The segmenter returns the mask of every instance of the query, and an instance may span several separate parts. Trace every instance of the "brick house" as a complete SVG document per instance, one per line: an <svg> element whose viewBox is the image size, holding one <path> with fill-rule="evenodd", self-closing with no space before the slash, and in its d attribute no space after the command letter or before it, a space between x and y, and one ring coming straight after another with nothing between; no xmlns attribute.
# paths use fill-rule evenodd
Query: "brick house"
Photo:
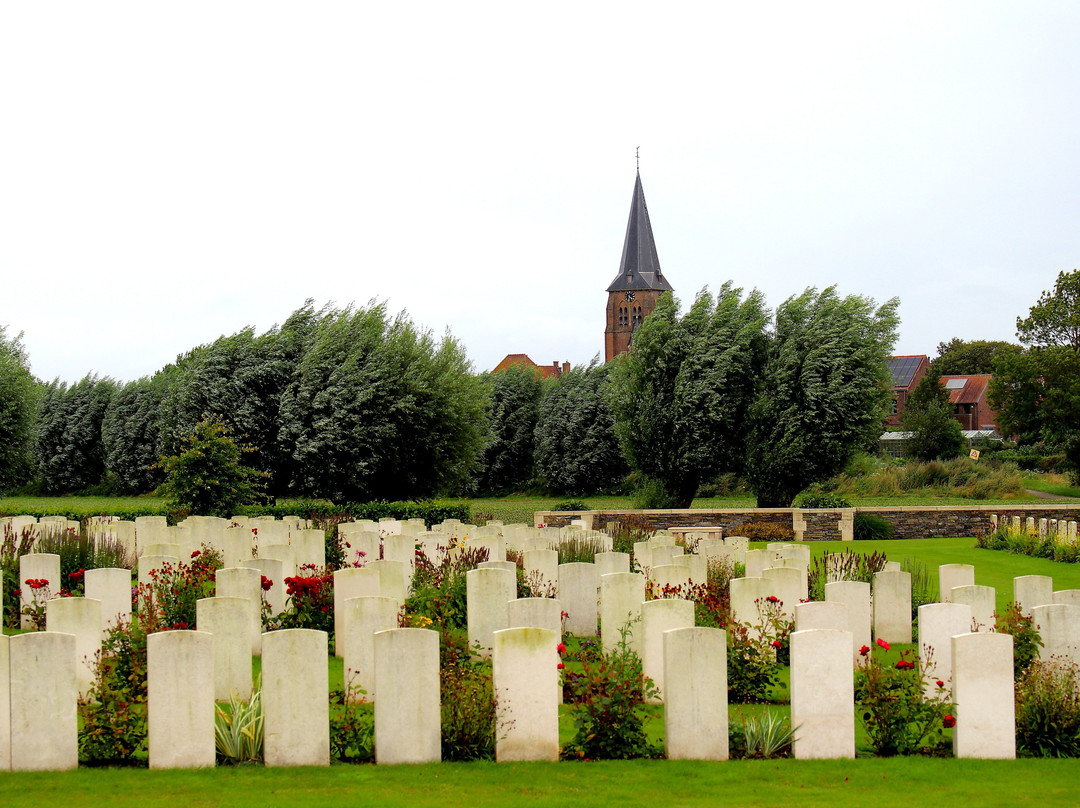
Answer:
<svg viewBox="0 0 1080 808"><path fill-rule="evenodd" d="M900 424L900 417L906 405L907 398L925 375L929 367L928 357L924 355L889 356L886 361L889 369L892 374L892 389L894 397L892 408L885 422L885 429L898 429Z"/></svg>
<svg viewBox="0 0 1080 808"><path fill-rule="evenodd" d="M569 362L558 363L554 361L551 365L539 366L525 354L509 354L493 369L493 373L505 370L511 366L519 366L531 369L541 378L559 377L564 373L569 372L571 366Z"/></svg>
<svg viewBox="0 0 1080 808"><path fill-rule="evenodd" d="M963 430L985 430L990 429L1000 432L997 422L997 412L991 408L986 398L991 374L972 374L964 376L942 376L942 384L949 393L950 401L954 408L954 416L960 423Z"/></svg>

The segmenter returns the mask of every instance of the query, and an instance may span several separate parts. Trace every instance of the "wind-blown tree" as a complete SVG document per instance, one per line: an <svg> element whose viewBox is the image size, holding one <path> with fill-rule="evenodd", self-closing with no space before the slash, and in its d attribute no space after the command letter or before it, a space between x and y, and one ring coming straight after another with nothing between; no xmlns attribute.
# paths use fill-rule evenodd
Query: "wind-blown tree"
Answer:
<svg viewBox="0 0 1080 808"><path fill-rule="evenodd" d="M1018 436L1020 443L1041 443L1048 448L1064 451L1067 464L1074 478L1080 479L1080 270L1059 274L1053 292L1044 291L1026 318L1017 318L1017 336L1027 349L1014 348L1000 353L995 362L988 398L997 411L1003 432Z"/></svg>
<svg viewBox="0 0 1080 808"><path fill-rule="evenodd" d="M30 477L33 461L33 433L36 404L40 394L40 387L30 371L27 355L21 343L21 333L11 338L6 337L6 328L0 325L0 492L16 488L26 482Z"/></svg>
<svg viewBox="0 0 1080 808"><path fill-rule="evenodd" d="M769 316L760 293L755 290L744 298L741 291L726 283L715 298L703 291L685 316L679 317L677 305L669 292L661 296L652 314L635 330L631 350L612 365L612 403L616 418L616 430L629 463L661 490L651 506L689 507L701 481L723 472L741 473L745 454L746 418L758 386L766 347L764 329Z"/></svg>
<svg viewBox="0 0 1080 808"><path fill-rule="evenodd" d="M787 507L806 486L827 479L840 471L855 451L878 435L889 406L891 381L885 360L896 340L898 301L894 298L876 309L873 300L859 296L838 297L834 286L819 292L813 288L784 302L778 309L762 382L750 412L747 477L761 507Z"/></svg>
<svg viewBox="0 0 1080 808"><path fill-rule="evenodd" d="M102 423L102 436L106 468L122 492L132 494L146 493L153 490L165 480L165 473L158 463L162 454L161 406L177 370L173 367L150 377L146 377L120 386L112 398Z"/></svg>
<svg viewBox="0 0 1080 808"><path fill-rule="evenodd" d="M428 331L418 330L404 314L390 320L383 305L371 303L367 308L328 313L319 322L281 400L280 447L290 458L290 489L297 494L358 501L429 496L458 489L473 475L484 438L485 389L481 380L472 374L463 347L448 335L437 343Z"/></svg>
<svg viewBox="0 0 1080 808"><path fill-rule="evenodd" d="M627 471L615 429L615 420L608 394L608 366L598 364L598 358L594 358L587 368L575 367L563 374L548 387L540 406L540 412L535 434L535 466L538 479L550 492L566 495L582 496L610 489L619 483Z"/></svg>
<svg viewBox="0 0 1080 808"><path fill-rule="evenodd" d="M268 473L267 489L270 494L286 494L290 460L279 439L279 412L282 396L290 384L307 342L325 313L313 311L310 300L286 320L284 325L257 336L251 327L196 348L177 359L176 365L165 369L173 378L161 407L161 448L167 452L176 452L185 436L190 435L205 413L215 413L224 418L237 437L255 448L251 462L256 469Z"/></svg>
<svg viewBox="0 0 1080 808"><path fill-rule="evenodd" d="M949 394L941 382L942 374L937 366L932 365L909 397L901 417L901 428L911 433L907 440L907 450L911 456L924 461L952 459L960 455L965 447L965 443L960 424L953 416L953 406L950 401Z"/></svg>
<svg viewBox="0 0 1080 808"><path fill-rule="evenodd" d="M537 373L530 368L514 365L503 371L488 374L483 378L490 388L486 414L490 432L482 454L476 489L483 494L498 494L521 490L533 482L534 436L538 418L543 385Z"/></svg>
<svg viewBox="0 0 1080 808"><path fill-rule="evenodd" d="M110 402L117 389L116 383L111 379L90 374L71 386L56 379L44 389L35 430L36 471L43 494L63 494L77 492L101 483L105 474L105 453L102 438L102 424Z"/></svg>
<svg viewBox="0 0 1080 808"><path fill-rule="evenodd" d="M948 342L938 343L938 356L930 362L930 366L938 370L939 374L944 376L955 375L992 374L995 359L1001 351L1012 347L1010 343L1003 341L986 341L982 340L968 341L954 338Z"/></svg>

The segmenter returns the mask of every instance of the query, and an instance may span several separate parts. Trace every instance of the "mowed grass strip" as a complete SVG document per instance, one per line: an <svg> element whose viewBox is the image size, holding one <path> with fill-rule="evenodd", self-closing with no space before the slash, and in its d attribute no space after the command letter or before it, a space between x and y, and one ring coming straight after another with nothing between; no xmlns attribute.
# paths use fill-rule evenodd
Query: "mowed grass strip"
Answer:
<svg viewBox="0 0 1080 808"><path fill-rule="evenodd" d="M660 760L510 764L484 763L267 769L256 766L195 771L158 771L119 769L82 769L70 772L4 774L3 805L7 808L39 808L43 805L62 805L68 808L257 808L264 806L419 808L529 806L558 808L620 805L707 806L871 806L969 805L974 806L1074 806L1080 799L1075 760L982 761L914 758L841 761L738 761L718 763Z"/></svg>
<svg viewBox="0 0 1080 808"><path fill-rule="evenodd" d="M848 551L868 554L877 551L885 553L889 560L902 562L907 558L915 559L925 564L936 579L937 569L942 564L956 563L969 564L975 566L975 584L995 587L996 602L999 610L1013 599L1013 578L1024 575L1044 575L1052 578L1055 590L1080 588L1080 564L1066 563L1000 551L974 548L974 538L944 538L877 541L840 542L807 542L813 556Z"/></svg>

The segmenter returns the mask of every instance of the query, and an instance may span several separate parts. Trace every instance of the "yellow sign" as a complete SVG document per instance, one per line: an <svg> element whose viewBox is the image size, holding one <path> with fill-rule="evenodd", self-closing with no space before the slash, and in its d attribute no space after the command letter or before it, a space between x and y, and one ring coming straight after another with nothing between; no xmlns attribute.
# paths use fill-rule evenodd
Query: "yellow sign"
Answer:
<svg viewBox="0 0 1080 808"><path fill-rule="evenodd" d="M969 455L972 460L978 460L980 455L980 451L975 449L971 449Z"/></svg>

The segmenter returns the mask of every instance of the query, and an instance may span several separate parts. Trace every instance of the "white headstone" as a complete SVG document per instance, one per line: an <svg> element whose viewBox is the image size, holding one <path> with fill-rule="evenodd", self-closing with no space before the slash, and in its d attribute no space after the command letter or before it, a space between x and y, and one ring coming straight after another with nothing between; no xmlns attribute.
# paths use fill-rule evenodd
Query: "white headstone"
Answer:
<svg viewBox="0 0 1080 808"><path fill-rule="evenodd" d="M149 764L151 769L213 767L215 763L215 735L213 638L201 631L162 631L147 636L147 675L148 703L153 706L148 712L148 742Z"/></svg>
<svg viewBox="0 0 1080 808"><path fill-rule="evenodd" d="M375 701L374 635L378 632L397 628L401 602L393 598L378 596L362 596L345 600L340 610L340 629L336 630L336 649L343 659L344 681L347 687L364 691L363 699ZM358 695L349 690L350 697Z"/></svg>
<svg viewBox="0 0 1080 808"><path fill-rule="evenodd" d="M849 654L852 643L850 632L815 629L795 632L791 635L791 722L797 729L793 746L794 756L799 759L855 758L854 727L854 687Z"/></svg>
<svg viewBox="0 0 1080 808"><path fill-rule="evenodd" d="M994 587L975 585L954 587L951 591L949 601L956 603L963 603L971 606L973 619L980 627L980 630L993 630L995 626L996 593Z"/></svg>
<svg viewBox="0 0 1080 808"><path fill-rule="evenodd" d="M308 629L287 629L264 634L262 664L264 731L264 760L266 766L329 766L328 638L326 632Z"/></svg>
<svg viewBox="0 0 1080 808"><path fill-rule="evenodd" d="M602 646L605 652L615 651L619 646L623 632L626 633L627 647L642 656L641 605L645 599L645 576L639 573L611 573L600 577L600 617Z"/></svg>
<svg viewBox="0 0 1080 808"><path fill-rule="evenodd" d="M46 604L48 630L73 635L76 640L76 682L80 696L87 695L94 681L96 658L101 648L103 636L102 623L101 601L84 597L54 598Z"/></svg>
<svg viewBox="0 0 1080 808"><path fill-rule="evenodd" d="M1043 645L1039 650L1040 659L1047 660L1055 656L1080 664L1080 605L1062 604L1051 604L1032 608L1032 617L1039 630Z"/></svg>
<svg viewBox="0 0 1080 808"><path fill-rule="evenodd" d="M966 564L953 563L939 566L939 591L942 602L950 602L951 591L954 587L975 585L974 566Z"/></svg>
<svg viewBox="0 0 1080 808"><path fill-rule="evenodd" d="M214 679L214 698L218 701L227 701L233 693L245 701L250 698L252 690L251 630L250 607L246 599L233 597L212 597L200 599L196 602L198 630L213 635Z"/></svg>
<svg viewBox="0 0 1080 808"><path fill-rule="evenodd" d="M666 631L663 636L665 699L664 717L666 757L670 760L727 760L729 752L727 681L727 633L720 629L687 627Z"/></svg>
<svg viewBox="0 0 1080 808"><path fill-rule="evenodd" d="M874 628L875 637L891 643L908 643L912 642L911 619L911 574L903 571L883 571L874 574L873 596Z"/></svg>
<svg viewBox="0 0 1080 808"><path fill-rule="evenodd" d="M847 607L848 623L847 629L853 636L853 663L858 661L861 647L870 646L872 639L871 588L869 583L858 581L837 581L824 584L826 602L841 602Z"/></svg>
<svg viewBox="0 0 1080 808"><path fill-rule="evenodd" d="M437 762L441 760L441 730L438 632L425 629L394 629L375 634L375 681L378 694L374 711L376 764Z"/></svg>
<svg viewBox="0 0 1080 808"><path fill-rule="evenodd" d="M919 655L925 679L925 695L929 698L939 691L936 681L942 681L945 687L951 689L952 666L952 636L971 632L972 612L970 605L963 603L931 603L920 606L918 610L919 635L918 639Z"/></svg>
<svg viewBox="0 0 1080 808"><path fill-rule="evenodd" d="M556 762L559 758L559 731L558 708L560 698L558 668L558 635L552 630L540 628L509 628L493 633L493 687L499 695L496 703L497 723L503 729L496 736L496 760L500 762L546 760Z"/></svg>
<svg viewBox="0 0 1080 808"><path fill-rule="evenodd" d="M49 631L26 633L10 637L8 645L10 670L9 693L10 697L11 771L74 770L78 764L76 658L76 638L72 635Z"/></svg>
<svg viewBox="0 0 1080 808"><path fill-rule="evenodd" d="M516 597L516 576L508 570L487 568L470 570L466 573L468 634L470 647L480 646L479 654L481 658L489 658L491 651L494 632L506 628L508 624L508 602Z"/></svg>
<svg viewBox="0 0 1080 808"><path fill-rule="evenodd" d="M566 564L560 564L558 569L559 583L558 598L568 615L564 627L565 633L580 637L595 637L598 620L598 599L599 579L596 564L575 562Z"/></svg>
<svg viewBox="0 0 1080 808"><path fill-rule="evenodd" d="M953 698L956 704L956 725L953 736L954 755L958 758L1010 759L1015 758L1015 724L1013 664L1013 638L1010 634L981 632L958 635L952 638L953 658Z"/></svg>
<svg viewBox="0 0 1080 808"><path fill-rule="evenodd" d="M47 599L57 597L61 588L60 571L60 556L52 553L29 553L19 557L19 587L21 595L21 609L24 610L35 603L43 609ZM34 628L29 616L23 611L20 623L24 630ZM28 580L47 581L46 585L39 588L27 584Z"/></svg>
<svg viewBox="0 0 1080 808"><path fill-rule="evenodd" d="M645 677L651 679L656 687L655 695L648 699L651 703L661 703L665 700L664 636L666 631L674 629L692 628L694 624L695 608L693 601L674 598L664 598L647 601L641 604L642 636L642 667Z"/></svg>
<svg viewBox="0 0 1080 808"><path fill-rule="evenodd" d="M1013 581L1014 590L1013 599L1019 606L1022 613L1030 616L1032 607L1047 605L1054 602L1053 581L1052 577L1041 575L1014 576Z"/></svg>
<svg viewBox="0 0 1080 808"><path fill-rule="evenodd" d="M85 597L101 601L102 624L103 631L124 624L131 623L132 605L132 582L131 571L123 568L99 568L86 570L84 575Z"/></svg>
<svg viewBox="0 0 1080 808"><path fill-rule="evenodd" d="M352 598L381 596L380 567L363 567L361 568L346 568L337 570L333 573L334 593L335 656L344 657L343 648L340 638L343 630L342 615L345 603ZM395 602L404 602L397 598L390 598Z"/></svg>

